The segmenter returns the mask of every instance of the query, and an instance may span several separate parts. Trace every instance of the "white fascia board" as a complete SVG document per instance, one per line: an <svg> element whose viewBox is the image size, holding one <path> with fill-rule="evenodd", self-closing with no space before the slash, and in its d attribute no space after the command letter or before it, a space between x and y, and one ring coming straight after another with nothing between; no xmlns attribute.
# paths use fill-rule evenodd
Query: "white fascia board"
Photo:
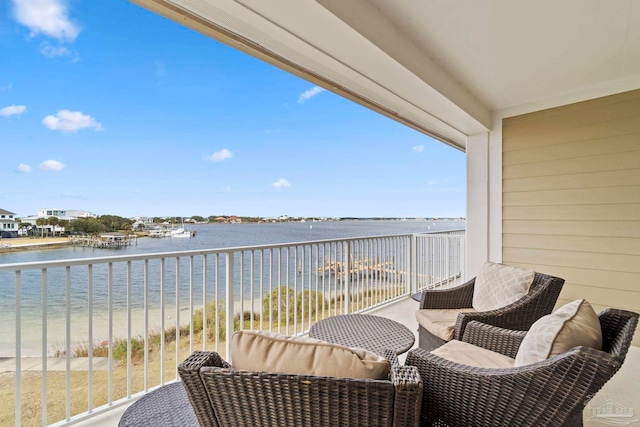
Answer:
<svg viewBox="0 0 640 427"><path fill-rule="evenodd" d="M400 28L392 22L378 9L366 0L316 0L368 40L412 73L425 85L431 89L430 97L422 100L434 114L446 121L454 122L459 130L469 135L485 131L491 127L491 112L465 88L437 63Z"/></svg>
<svg viewBox="0 0 640 427"><path fill-rule="evenodd" d="M452 102L337 17L313 0L274 0L268 1L244 0L131 0L153 10L150 5L170 5L187 12L177 22L190 27L190 14L239 36L327 81L335 83L335 87L324 85L328 89L340 93L340 89L347 89L361 98L381 107L400 119L414 123L416 127L463 151L466 147L466 134L471 131L486 130L485 126L472 118Z"/></svg>
<svg viewBox="0 0 640 427"><path fill-rule="evenodd" d="M390 102L400 114L409 115L416 112L429 115L466 135L487 130L490 123L490 113L469 95L455 82L408 39L389 25L388 21L379 14L371 13L369 3L357 2L357 11L360 15L371 14L373 23L370 19L365 27L376 29L372 37L361 29L353 26L351 20L347 20L320 6L314 1L273 0L268 2L257 0L237 0L253 11L324 54L323 60L329 59L346 67L364 79L400 98L406 107L385 98L389 94L380 92L380 97L375 98L378 103ZM439 87L446 87L453 98L465 101L480 119L473 116L427 82L426 75L440 81ZM400 57L413 59L413 67L407 67L407 61L399 61ZM387 46L382 46L378 39L387 40ZM340 3L354 5L354 1ZM425 121L417 116L414 120Z"/></svg>

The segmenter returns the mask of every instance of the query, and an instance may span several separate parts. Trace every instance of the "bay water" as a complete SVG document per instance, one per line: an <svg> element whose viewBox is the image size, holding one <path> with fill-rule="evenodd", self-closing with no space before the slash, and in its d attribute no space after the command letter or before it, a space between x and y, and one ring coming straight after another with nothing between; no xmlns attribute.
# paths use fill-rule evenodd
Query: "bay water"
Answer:
<svg viewBox="0 0 640 427"><path fill-rule="evenodd" d="M141 238L133 245L117 249L97 249L78 246L44 250L34 250L0 254L0 264L118 256L253 246L335 239L444 231L465 228L465 221L437 220L360 220L356 221L335 221L231 224L212 224L191 226L197 233L195 238ZM21 276L21 330L23 355L40 355L42 350L42 281L39 270L23 272ZM50 269L47 278L47 348L61 348L64 341L66 325L66 274L64 269ZM15 355L15 309L16 305L14 277L8 273L0 273L0 323L3 327L0 333L0 357L9 357ZM108 320L107 264L95 264L93 274L93 326L95 339L103 339L107 332ZM87 272L71 269L70 276L72 285L69 300L72 316L72 335L86 337L87 319ZM112 305L113 309L112 327L115 335L122 337L126 330L126 321L127 271L121 264L119 269L111 272L113 279ZM134 322L140 324L143 312L142 285L144 271L139 262L131 271L131 284L137 291L132 304ZM185 309L182 300L188 296L189 277L182 277L189 274L188 258L181 261L179 285L186 288L180 291L181 305ZM175 305L175 286L169 283L164 293L165 305L170 307L172 297ZM155 288L150 290L149 297L150 306L159 306L161 293ZM166 277L175 279L175 265L168 261ZM159 283L158 268L153 268L150 282ZM160 315L159 310L151 309L150 317L157 320ZM196 283L201 277L201 266L196 266ZM211 299L214 291L208 289L207 298Z"/></svg>

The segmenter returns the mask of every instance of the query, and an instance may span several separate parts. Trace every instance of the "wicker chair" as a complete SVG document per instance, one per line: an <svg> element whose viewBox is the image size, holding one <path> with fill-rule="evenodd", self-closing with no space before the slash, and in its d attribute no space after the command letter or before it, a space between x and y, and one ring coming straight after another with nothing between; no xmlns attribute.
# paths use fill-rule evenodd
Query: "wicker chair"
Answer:
<svg viewBox="0 0 640 427"><path fill-rule="evenodd" d="M623 363L638 322L638 314L621 310L609 309L599 314L603 337L603 352L585 347L576 347L555 357L530 365L507 369L487 369L462 365L444 359L421 349L414 349L408 354L407 365L417 366L424 383L424 392L420 426L582 426L582 415L584 406L593 396L617 371ZM506 330L472 321L467 326L463 340L513 358L526 332Z"/></svg>
<svg viewBox="0 0 640 427"><path fill-rule="evenodd" d="M529 329L533 323L541 317L551 313L555 305L564 283L564 279L536 272L528 294L516 302L496 310L481 312L462 312L458 314L455 327L453 339L461 340L467 324L473 320L495 326L508 329L525 331ZM472 307L475 279L474 278L463 284L453 288L441 290L427 290L422 293L420 304L420 309L460 309ZM418 331L419 341L419 347L428 350L432 350L445 344L446 342L419 325Z"/></svg>
<svg viewBox="0 0 640 427"><path fill-rule="evenodd" d="M415 367L399 366L395 352L385 352L384 356L393 362L389 380L375 380L327 377L235 370L215 352L195 352L179 366L179 373L199 422L203 426L305 426L418 426L422 394L422 383Z"/></svg>

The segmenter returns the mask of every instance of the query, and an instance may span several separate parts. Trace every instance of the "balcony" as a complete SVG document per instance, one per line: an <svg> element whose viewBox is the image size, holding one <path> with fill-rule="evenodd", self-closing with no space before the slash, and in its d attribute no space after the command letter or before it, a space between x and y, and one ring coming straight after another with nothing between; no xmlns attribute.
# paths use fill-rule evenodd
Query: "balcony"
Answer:
<svg viewBox="0 0 640 427"><path fill-rule="evenodd" d="M205 349L228 355L230 342L225 330L260 329L290 334L304 334L315 321L336 314L365 312L393 319L415 330L414 312L418 304L409 295L422 289L453 286L464 280L464 231L442 233L386 236L210 250L18 264L0 266L2 280L6 294L10 288L17 309L2 321L10 331L12 346L4 343L0 367L5 402L13 402L13 411L7 411L1 420L3 425L116 425L123 411L135 400L153 389L177 380L177 364L194 350ZM632 346L622 371L599 393L604 397L634 396L639 379L640 351ZM586 424L596 409L588 405L585 409ZM632 401L616 402L631 407ZM33 314L43 319L34 321Z"/></svg>
<svg viewBox="0 0 640 427"><path fill-rule="evenodd" d="M113 425L126 405L148 392L178 378L177 365L194 350L214 350L224 356L229 355L231 330L260 329L289 334L304 334L316 320L337 314L371 312L391 317L414 329L413 312L418 305L409 296L421 289L456 285L463 279L465 267L465 233L461 230L442 233L398 235L206 250L0 265L4 301L14 306L13 312L5 311L2 321L8 332L3 338L0 367L7 406L0 421L4 425L68 425L80 422L95 426L98 417L105 417L105 425Z"/></svg>

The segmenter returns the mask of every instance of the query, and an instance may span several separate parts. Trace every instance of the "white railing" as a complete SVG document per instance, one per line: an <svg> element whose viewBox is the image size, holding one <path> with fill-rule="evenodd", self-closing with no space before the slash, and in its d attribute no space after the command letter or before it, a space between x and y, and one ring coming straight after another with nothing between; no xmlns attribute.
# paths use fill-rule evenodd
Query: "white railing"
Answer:
<svg viewBox="0 0 640 427"><path fill-rule="evenodd" d="M439 287L447 287L459 284L463 278L465 269L465 230L457 230L450 232L414 235L416 248L413 252L416 257L414 273L412 281L417 291Z"/></svg>
<svg viewBox="0 0 640 427"><path fill-rule="evenodd" d="M365 311L426 288L451 283L461 276L464 270L464 236L461 232L371 237L247 247L0 265L0 304L13 306L15 310L0 310L0 323L3 329L0 356L15 360L15 370L0 375L0 380L13 383L14 410L0 415L0 425L42 424L69 425L127 403L154 388L178 379L177 365L195 349L214 350L226 357L229 353L232 331L247 329L270 330L290 335L305 333L314 322L328 316Z"/></svg>

